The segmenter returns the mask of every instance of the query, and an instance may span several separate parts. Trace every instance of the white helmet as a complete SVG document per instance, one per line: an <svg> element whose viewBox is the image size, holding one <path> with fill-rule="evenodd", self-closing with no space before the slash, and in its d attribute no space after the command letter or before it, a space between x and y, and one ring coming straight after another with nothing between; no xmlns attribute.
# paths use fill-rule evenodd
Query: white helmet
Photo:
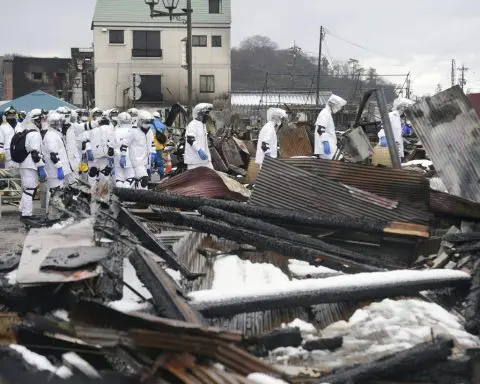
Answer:
<svg viewBox="0 0 480 384"><path fill-rule="evenodd" d="M62 130L63 125L64 121L64 116L61 114L57 112L52 112L54 113L50 113L47 119L47 122L49 127L61 132Z"/></svg>
<svg viewBox="0 0 480 384"><path fill-rule="evenodd" d="M57 113L65 115L70 113L70 110L66 107L65 106L61 106L62 107L58 107L56 110Z"/></svg>
<svg viewBox="0 0 480 384"><path fill-rule="evenodd" d="M287 118L287 114L285 110L278 108L269 108L267 111L267 120L270 121L274 122L277 126L281 125L282 121L282 119Z"/></svg>
<svg viewBox="0 0 480 384"><path fill-rule="evenodd" d="M138 115L137 126L143 130L150 129L153 122L153 117L149 112L145 110L138 111Z"/></svg>
<svg viewBox="0 0 480 384"><path fill-rule="evenodd" d="M139 113L138 109L134 108L129 108L127 112L131 115L132 119L134 117L137 117Z"/></svg>
<svg viewBox="0 0 480 384"><path fill-rule="evenodd" d="M99 108L96 107L92 109L90 113L93 120L94 119L100 117L103 115L103 111Z"/></svg>
<svg viewBox="0 0 480 384"><path fill-rule="evenodd" d="M400 97L396 99L395 99L393 103L393 110L397 110L400 114L403 114L404 110L408 107L414 104L415 103L411 100L407 98Z"/></svg>
<svg viewBox="0 0 480 384"><path fill-rule="evenodd" d="M156 118L160 119L161 117L160 113L157 111L156 110L153 114L153 117Z"/></svg>
<svg viewBox="0 0 480 384"><path fill-rule="evenodd" d="M132 119L129 113L125 112L122 112L118 114L118 120L119 126L127 125L131 125L132 121Z"/></svg>
<svg viewBox="0 0 480 384"><path fill-rule="evenodd" d="M213 109L213 105L208 103L201 103L199 104L198 104L193 108L192 115L193 118L196 119L200 117L205 114L209 114L212 109Z"/></svg>
<svg viewBox="0 0 480 384"><path fill-rule="evenodd" d="M347 101L340 97L336 95L332 94L328 100L326 105L330 106L332 113L336 113L340 111L347 103Z"/></svg>

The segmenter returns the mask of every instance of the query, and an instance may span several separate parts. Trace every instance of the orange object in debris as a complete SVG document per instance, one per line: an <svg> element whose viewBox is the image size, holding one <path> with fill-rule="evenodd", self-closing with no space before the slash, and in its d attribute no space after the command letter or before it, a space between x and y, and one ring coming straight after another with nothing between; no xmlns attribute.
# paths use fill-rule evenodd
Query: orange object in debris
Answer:
<svg viewBox="0 0 480 384"><path fill-rule="evenodd" d="M166 153L165 166L165 175L167 175L171 172L173 168L172 166L171 155L170 153Z"/></svg>

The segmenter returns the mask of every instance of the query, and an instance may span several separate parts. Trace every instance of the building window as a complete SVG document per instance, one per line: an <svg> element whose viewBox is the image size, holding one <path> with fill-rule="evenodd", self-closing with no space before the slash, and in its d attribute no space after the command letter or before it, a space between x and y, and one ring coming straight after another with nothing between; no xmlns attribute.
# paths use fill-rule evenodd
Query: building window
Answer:
<svg viewBox="0 0 480 384"><path fill-rule="evenodd" d="M133 42L132 57L154 57L158 58L162 57L162 53L160 39L160 31L133 31Z"/></svg>
<svg viewBox="0 0 480 384"><path fill-rule="evenodd" d="M221 0L209 0L209 13L212 14L220 14L221 12L221 4L222 6Z"/></svg>
<svg viewBox="0 0 480 384"><path fill-rule="evenodd" d="M43 79L43 73L39 72L32 72L32 80L37 81L42 81Z"/></svg>
<svg viewBox="0 0 480 384"><path fill-rule="evenodd" d="M109 30L109 44L124 44L124 31L122 30Z"/></svg>
<svg viewBox="0 0 480 384"><path fill-rule="evenodd" d="M142 95L140 99L143 102L159 102L163 101L163 95L161 91L162 90L161 83L161 75L143 75L142 73L141 78L142 80L139 86L140 90L142 91Z"/></svg>
<svg viewBox="0 0 480 384"><path fill-rule="evenodd" d="M214 47L222 47L222 36L218 35L218 36L213 35L215 36L212 36L212 42L211 46Z"/></svg>
<svg viewBox="0 0 480 384"><path fill-rule="evenodd" d="M192 47L207 47L207 36L205 35L196 35L192 36Z"/></svg>
<svg viewBox="0 0 480 384"><path fill-rule="evenodd" d="M200 92L203 93L214 93L215 91L215 79L213 75L201 75L200 78Z"/></svg>

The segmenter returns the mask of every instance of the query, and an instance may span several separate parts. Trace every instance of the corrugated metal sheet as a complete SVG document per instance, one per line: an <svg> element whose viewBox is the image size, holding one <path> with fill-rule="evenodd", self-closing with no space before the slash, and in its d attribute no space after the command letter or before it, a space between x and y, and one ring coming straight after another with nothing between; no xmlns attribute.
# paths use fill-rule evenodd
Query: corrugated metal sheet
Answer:
<svg viewBox="0 0 480 384"><path fill-rule="evenodd" d="M288 158L296 156L309 156L313 155L313 147L308 130L308 125L300 123L290 124L286 127L281 128L278 133L278 139L280 146L281 158Z"/></svg>
<svg viewBox="0 0 480 384"><path fill-rule="evenodd" d="M480 93L475 93L471 94L468 94L467 96L470 102L476 111L478 116L480 116Z"/></svg>
<svg viewBox="0 0 480 384"><path fill-rule="evenodd" d="M266 158L249 202L252 205L272 207L279 207L313 213L326 214L337 214L355 217L365 217L373 219L405 221L413 223L424 224L428 222L424 213L406 204L399 203L397 208L387 209L371 202L370 198L361 199L361 195L353 196L347 187L327 178L319 176L291 165L283 161Z"/></svg>
<svg viewBox="0 0 480 384"><path fill-rule="evenodd" d="M164 24L170 27L177 25L183 27L183 22L175 19L171 21L167 18L151 18L149 7L145 4L144 0L97 0L93 20L93 26L100 26L150 25L161 28ZM193 11L192 18L195 28L195 23L227 24L231 24L231 0L221 0L221 13L217 14L209 14L209 2L205 0L192 0L192 7ZM180 11L186 7L186 0L180 0L177 7L177 11ZM166 11L161 1L156 9Z"/></svg>
<svg viewBox="0 0 480 384"><path fill-rule="evenodd" d="M237 190L233 191L224 182L222 178L214 170L204 167L189 170L181 174L165 180L156 185L155 190L161 192L169 192L186 196L210 198L221 198L239 201L246 201L249 192L246 190L244 195L238 192L243 187L239 185Z"/></svg>
<svg viewBox="0 0 480 384"><path fill-rule="evenodd" d="M400 169L366 166L357 164L332 161L314 158L283 159L286 163L318 176L327 178L331 180L367 191L383 197L398 201L400 205L407 205L415 209L421 211L425 221L431 220L432 216L429 210L429 200L430 188L428 180L421 174Z"/></svg>
<svg viewBox="0 0 480 384"><path fill-rule="evenodd" d="M416 104L407 110L407 116L412 122L415 131L430 157L439 176L442 180L449 193L480 203L480 121L476 112L459 86L456 86L445 91L428 98Z"/></svg>
<svg viewBox="0 0 480 384"><path fill-rule="evenodd" d="M314 92L310 93L302 92L276 92L266 93L258 91L260 92L231 92L231 106L257 106L261 105L265 106L276 106L286 104L296 106L312 106L316 105L316 96ZM320 105L324 107L332 93L330 92L320 92Z"/></svg>
<svg viewBox="0 0 480 384"><path fill-rule="evenodd" d="M480 220L480 204L455 196L440 191L432 190L430 197L430 206L433 212L439 215L443 215L461 218L464 220Z"/></svg>

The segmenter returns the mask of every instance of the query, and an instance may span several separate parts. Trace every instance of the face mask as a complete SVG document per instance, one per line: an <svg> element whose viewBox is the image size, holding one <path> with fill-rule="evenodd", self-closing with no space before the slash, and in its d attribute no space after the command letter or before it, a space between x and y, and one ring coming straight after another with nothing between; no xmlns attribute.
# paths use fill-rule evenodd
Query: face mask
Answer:
<svg viewBox="0 0 480 384"><path fill-rule="evenodd" d="M15 128L17 124L17 120L14 118L8 118L6 119L8 123L13 127L11 128Z"/></svg>
<svg viewBox="0 0 480 384"><path fill-rule="evenodd" d="M87 122L88 121L88 117L86 116L81 116L80 121L83 122Z"/></svg>
<svg viewBox="0 0 480 384"><path fill-rule="evenodd" d="M142 129L147 129L147 131L150 127L150 124L146 123L142 124Z"/></svg>
<svg viewBox="0 0 480 384"><path fill-rule="evenodd" d="M202 123L205 124L206 124L209 118L209 115L205 114L202 116Z"/></svg>

